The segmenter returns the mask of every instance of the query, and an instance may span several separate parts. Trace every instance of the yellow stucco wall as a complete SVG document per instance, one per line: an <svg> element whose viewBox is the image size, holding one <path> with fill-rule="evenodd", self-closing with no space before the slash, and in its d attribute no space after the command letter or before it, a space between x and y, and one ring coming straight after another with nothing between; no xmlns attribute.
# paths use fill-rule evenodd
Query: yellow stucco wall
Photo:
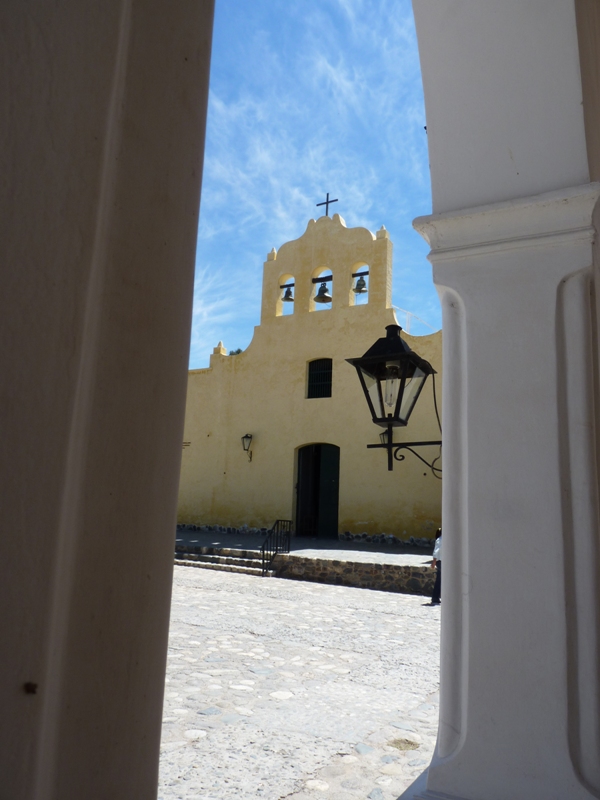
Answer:
<svg viewBox="0 0 600 800"><path fill-rule="evenodd" d="M385 332L385 325L397 323L391 304L392 245L383 227L375 236L365 228L348 229L338 214L310 221L303 236L270 253L264 267L261 321L248 348L239 355L227 356L223 348L215 348L208 368L189 372L183 456L178 517L180 522L269 528L276 519L295 519L297 449L311 443L329 443L340 447L339 531L378 533L431 538L441 522L441 482L411 453L389 473L384 450L367 450L366 444L379 442L380 428L373 424L354 368L344 359L360 356ZM431 382L429 378L406 428L395 430L395 442L440 439L434 412ZM332 397L307 399L307 363L320 357L333 359ZM402 332L407 344L435 367L439 408L441 412L441 331L426 337L412 337ZM316 310L313 298L318 286L311 280L324 267L333 274L332 308ZM366 264L370 268L368 304L354 305L352 273ZM294 314L282 316L281 283L294 282ZM246 432L253 435L251 463L242 449L241 438ZM438 448L428 448L422 455L436 457Z"/></svg>

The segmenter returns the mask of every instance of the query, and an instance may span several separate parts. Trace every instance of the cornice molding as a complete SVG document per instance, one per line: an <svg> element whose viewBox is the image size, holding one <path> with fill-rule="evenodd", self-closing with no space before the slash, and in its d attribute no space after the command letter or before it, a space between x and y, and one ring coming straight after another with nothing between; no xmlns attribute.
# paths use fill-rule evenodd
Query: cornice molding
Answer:
<svg viewBox="0 0 600 800"><path fill-rule="evenodd" d="M434 263L480 256L510 250L543 246L558 246L583 241L593 242L595 232L592 222L592 215L600 194L600 183L596 182L515 200L416 218L412 224L432 248L428 259Z"/></svg>

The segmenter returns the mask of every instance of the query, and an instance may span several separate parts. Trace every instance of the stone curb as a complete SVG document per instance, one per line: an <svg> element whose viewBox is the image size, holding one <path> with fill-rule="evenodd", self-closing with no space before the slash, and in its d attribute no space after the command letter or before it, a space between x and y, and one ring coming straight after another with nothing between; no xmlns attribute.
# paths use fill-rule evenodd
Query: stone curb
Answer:
<svg viewBox="0 0 600 800"><path fill-rule="evenodd" d="M432 595L436 572L430 567L424 567L343 561L336 560L307 558L285 554L278 554L273 565L275 577L300 580L401 593L424 595Z"/></svg>
<svg viewBox="0 0 600 800"><path fill-rule="evenodd" d="M293 554L278 554L272 565L272 575L279 578L299 580L392 592L431 596L435 581L435 570L427 566L422 567L416 566L304 557ZM175 556L176 564L228 571L245 571L249 574L261 575L259 551L246 551L223 548L189 547L177 546Z"/></svg>

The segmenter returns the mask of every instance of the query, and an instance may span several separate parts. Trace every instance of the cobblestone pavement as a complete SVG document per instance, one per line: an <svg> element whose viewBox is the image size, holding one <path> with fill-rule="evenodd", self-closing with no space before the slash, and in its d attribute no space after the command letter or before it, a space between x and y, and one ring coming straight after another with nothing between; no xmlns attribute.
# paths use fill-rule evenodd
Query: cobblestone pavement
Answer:
<svg viewBox="0 0 600 800"><path fill-rule="evenodd" d="M159 800L240 800L260 798L267 800L394 800L427 767L433 751L438 719L439 643L440 609L426 605L426 598L344 587L176 567L175 572L163 729Z"/></svg>

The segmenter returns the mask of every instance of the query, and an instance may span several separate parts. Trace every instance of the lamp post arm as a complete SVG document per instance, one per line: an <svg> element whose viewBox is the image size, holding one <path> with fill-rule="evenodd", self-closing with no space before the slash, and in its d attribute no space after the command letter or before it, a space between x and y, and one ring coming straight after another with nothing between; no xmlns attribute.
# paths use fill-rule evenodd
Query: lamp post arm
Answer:
<svg viewBox="0 0 600 800"><path fill-rule="evenodd" d="M396 450L394 454L394 458L399 461L404 461L405 455L399 455L400 449L407 449L418 458L431 470L434 477L441 479L442 469L435 466L435 462L439 460L440 456L437 457L430 463L416 452L412 447L405 445ZM431 442L430 444L439 444L441 447L441 442Z"/></svg>
<svg viewBox="0 0 600 800"><path fill-rule="evenodd" d="M386 449L388 453L388 471L393 471L393 459L402 462L405 458L404 454L400 455L400 450L407 449L424 463L435 473L437 472L441 474L441 469L434 466L436 459L429 463L412 448L427 446L442 446L442 440L400 443L394 444L388 431L388 441L383 444L373 444L367 445L367 449Z"/></svg>

